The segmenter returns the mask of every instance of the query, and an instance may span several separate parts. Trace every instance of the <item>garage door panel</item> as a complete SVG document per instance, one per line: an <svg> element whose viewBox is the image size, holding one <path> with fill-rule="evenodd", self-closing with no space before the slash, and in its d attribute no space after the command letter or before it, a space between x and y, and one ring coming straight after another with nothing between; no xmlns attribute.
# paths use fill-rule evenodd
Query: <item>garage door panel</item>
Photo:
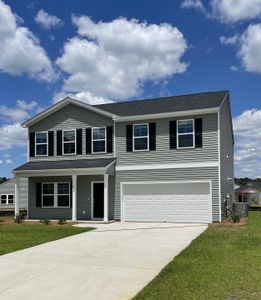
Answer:
<svg viewBox="0 0 261 300"><path fill-rule="evenodd" d="M208 182L180 183L159 183L131 184L123 184L122 188L123 212L124 220L129 221L150 221L189 222L201 222L206 223L211 222L211 204L210 185Z"/></svg>

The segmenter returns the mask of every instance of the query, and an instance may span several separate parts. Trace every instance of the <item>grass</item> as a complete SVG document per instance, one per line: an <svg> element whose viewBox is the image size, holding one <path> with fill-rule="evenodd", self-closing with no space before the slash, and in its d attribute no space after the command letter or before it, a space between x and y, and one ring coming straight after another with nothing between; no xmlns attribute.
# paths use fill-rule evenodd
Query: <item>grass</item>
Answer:
<svg viewBox="0 0 261 300"><path fill-rule="evenodd" d="M146 299L156 299L201 300L215 299L236 300L253 300L261 299L261 212L250 212L248 225L240 226L227 225L215 226L211 226L186 249L164 268L158 276L151 282L134 298L135 300Z"/></svg>
<svg viewBox="0 0 261 300"><path fill-rule="evenodd" d="M70 224L62 225L46 225L37 223L35 224L25 224L27 223L19 224L1 224L1 220L7 220L9 217L0 217L0 255L6 254L12 252L34 246L51 241L77 234L92 230L94 228L80 228L74 227Z"/></svg>

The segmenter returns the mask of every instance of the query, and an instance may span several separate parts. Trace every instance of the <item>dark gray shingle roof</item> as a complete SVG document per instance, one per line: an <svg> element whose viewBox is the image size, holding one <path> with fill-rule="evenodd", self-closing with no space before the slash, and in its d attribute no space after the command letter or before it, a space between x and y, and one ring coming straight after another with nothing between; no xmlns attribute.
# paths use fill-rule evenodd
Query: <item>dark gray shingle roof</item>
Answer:
<svg viewBox="0 0 261 300"><path fill-rule="evenodd" d="M218 108L221 104L225 97L229 93L226 89L225 91L211 92L167 97L152 99L130 101L128 102L121 102L105 104L95 105L96 107L119 116L126 116L141 115L158 113L175 112L183 111L188 110L205 109L210 108Z"/></svg>
<svg viewBox="0 0 261 300"><path fill-rule="evenodd" d="M88 168L105 168L115 160L114 158L107 158L105 159L85 159L71 160L49 161L45 161L29 162L22 165L13 170L15 171L23 171L44 170L63 169L67 169Z"/></svg>

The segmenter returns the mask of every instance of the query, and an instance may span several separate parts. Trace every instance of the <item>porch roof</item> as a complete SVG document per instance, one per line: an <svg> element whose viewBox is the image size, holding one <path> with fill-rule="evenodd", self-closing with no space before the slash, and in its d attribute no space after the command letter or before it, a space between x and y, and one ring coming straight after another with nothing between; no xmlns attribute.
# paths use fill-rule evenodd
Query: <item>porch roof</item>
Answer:
<svg viewBox="0 0 261 300"><path fill-rule="evenodd" d="M115 162L115 158L102 158L97 159L80 159L70 160L48 161L36 161L28 162L20 166L13 170L14 173L26 172L35 171L46 171L51 170L49 171L60 170L72 170L81 169L79 170L88 169L106 169Z"/></svg>

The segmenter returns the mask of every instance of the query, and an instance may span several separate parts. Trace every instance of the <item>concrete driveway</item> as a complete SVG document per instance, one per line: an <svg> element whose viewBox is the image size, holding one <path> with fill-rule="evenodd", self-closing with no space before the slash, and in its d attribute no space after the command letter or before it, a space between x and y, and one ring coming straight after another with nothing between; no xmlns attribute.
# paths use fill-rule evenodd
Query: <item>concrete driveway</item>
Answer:
<svg viewBox="0 0 261 300"><path fill-rule="evenodd" d="M206 229L207 225L193 224L166 224L120 223L94 225L98 230L77 235L5 255L0 256L0 299L16 299L38 300L45 299L53 300L80 299L107 299L130 299L136 294L159 273L162 268Z"/></svg>

